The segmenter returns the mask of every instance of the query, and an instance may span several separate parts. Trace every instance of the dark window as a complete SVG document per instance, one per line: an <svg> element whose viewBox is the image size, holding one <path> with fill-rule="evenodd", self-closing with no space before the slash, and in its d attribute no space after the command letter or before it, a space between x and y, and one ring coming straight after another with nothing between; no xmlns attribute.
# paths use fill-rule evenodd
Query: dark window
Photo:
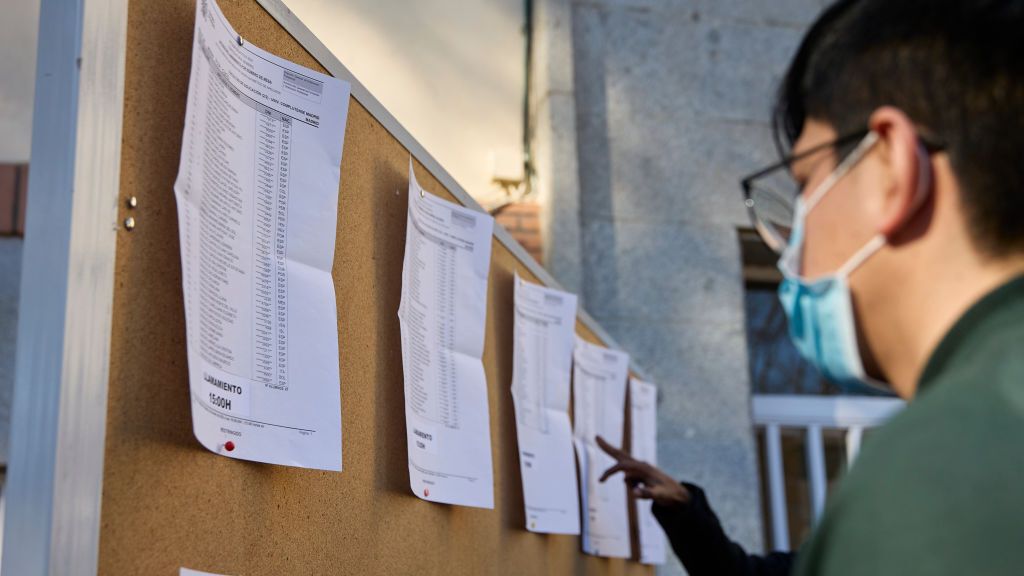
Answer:
<svg viewBox="0 0 1024 576"><path fill-rule="evenodd" d="M825 378L811 365L802 358L789 338L786 316L777 297L777 290L782 278L776 267L777 257L760 239L755 231L742 228L739 233L742 252L745 287L745 307L749 365L753 394L766 394L838 395L846 393Z"/></svg>

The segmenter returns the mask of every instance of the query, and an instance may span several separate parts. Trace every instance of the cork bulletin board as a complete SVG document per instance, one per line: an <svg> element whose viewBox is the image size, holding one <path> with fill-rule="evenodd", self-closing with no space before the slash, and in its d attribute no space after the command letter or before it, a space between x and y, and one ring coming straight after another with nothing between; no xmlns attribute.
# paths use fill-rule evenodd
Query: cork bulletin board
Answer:
<svg viewBox="0 0 1024 576"><path fill-rule="evenodd" d="M537 280L501 242L493 242L484 361L487 376L495 475L495 510L482 510L425 503L409 492L398 310L405 234L409 152L356 99L351 100L344 146L334 269L339 325L344 471L335 473L237 461L207 452L192 436L176 211L172 187L178 167L190 66L195 0L129 1L120 196L138 198L134 231L121 230L118 237L99 560L100 575L177 575L179 567L240 576L300 574L548 574L651 575L653 570L634 561L591 557L581 553L579 537L532 534L526 531L511 397L513 273ZM225 15L245 39L280 56L318 70L325 69L254 0L220 0ZM454 197L417 161L416 176L424 189L454 201ZM578 333L593 341L599 340L579 322Z"/></svg>

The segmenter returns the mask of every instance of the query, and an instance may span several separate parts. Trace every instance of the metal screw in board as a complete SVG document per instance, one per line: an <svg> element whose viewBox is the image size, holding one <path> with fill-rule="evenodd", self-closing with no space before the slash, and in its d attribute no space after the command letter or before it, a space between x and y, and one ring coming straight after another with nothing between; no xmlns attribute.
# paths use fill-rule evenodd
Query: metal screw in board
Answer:
<svg viewBox="0 0 1024 576"><path fill-rule="evenodd" d="M124 222L124 227L125 225L126 230L131 231L135 228L136 225L135 220L133 217L127 217Z"/></svg>
<svg viewBox="0 0 1024 576"><path fill-rule="evenodd" d="M128 198L127 203L128 208L135 209L138 205L138 201L136 197L132 196Z"/></svg>

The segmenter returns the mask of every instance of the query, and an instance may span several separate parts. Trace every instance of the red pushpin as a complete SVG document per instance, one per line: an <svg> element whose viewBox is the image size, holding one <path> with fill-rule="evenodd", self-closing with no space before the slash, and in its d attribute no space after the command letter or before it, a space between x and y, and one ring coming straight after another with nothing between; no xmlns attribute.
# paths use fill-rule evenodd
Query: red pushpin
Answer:
<svg viewBox="0 0 1024 576"><path fill-rule="evenodd" d="M424 495L425 497L429 497L430 493L429 488L425 488L424 491Z"/></svg>
<svg viewBox="0 0 1024 576"><path fill-rule="evenodd" d="M233 451L235 448L235 444L231 441L227 441L224 445L225 450L229 452Z"/></svg>

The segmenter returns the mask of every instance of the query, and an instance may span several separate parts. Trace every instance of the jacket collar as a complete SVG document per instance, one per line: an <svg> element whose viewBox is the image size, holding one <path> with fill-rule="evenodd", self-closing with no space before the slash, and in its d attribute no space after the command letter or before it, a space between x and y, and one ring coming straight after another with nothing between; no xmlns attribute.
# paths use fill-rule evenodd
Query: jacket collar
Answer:
<svg viewBox="0 0 1024 576"><path fill-rule="evenodd" d="M988 333L992 329L1005 325L1015 325L1024 327L1024 276L1020 276L997 288L979 300L960 318L943 338L932 354L919 380L917 394L929 387L958 360L958 356L963 354L969 343Z"/></svg>

